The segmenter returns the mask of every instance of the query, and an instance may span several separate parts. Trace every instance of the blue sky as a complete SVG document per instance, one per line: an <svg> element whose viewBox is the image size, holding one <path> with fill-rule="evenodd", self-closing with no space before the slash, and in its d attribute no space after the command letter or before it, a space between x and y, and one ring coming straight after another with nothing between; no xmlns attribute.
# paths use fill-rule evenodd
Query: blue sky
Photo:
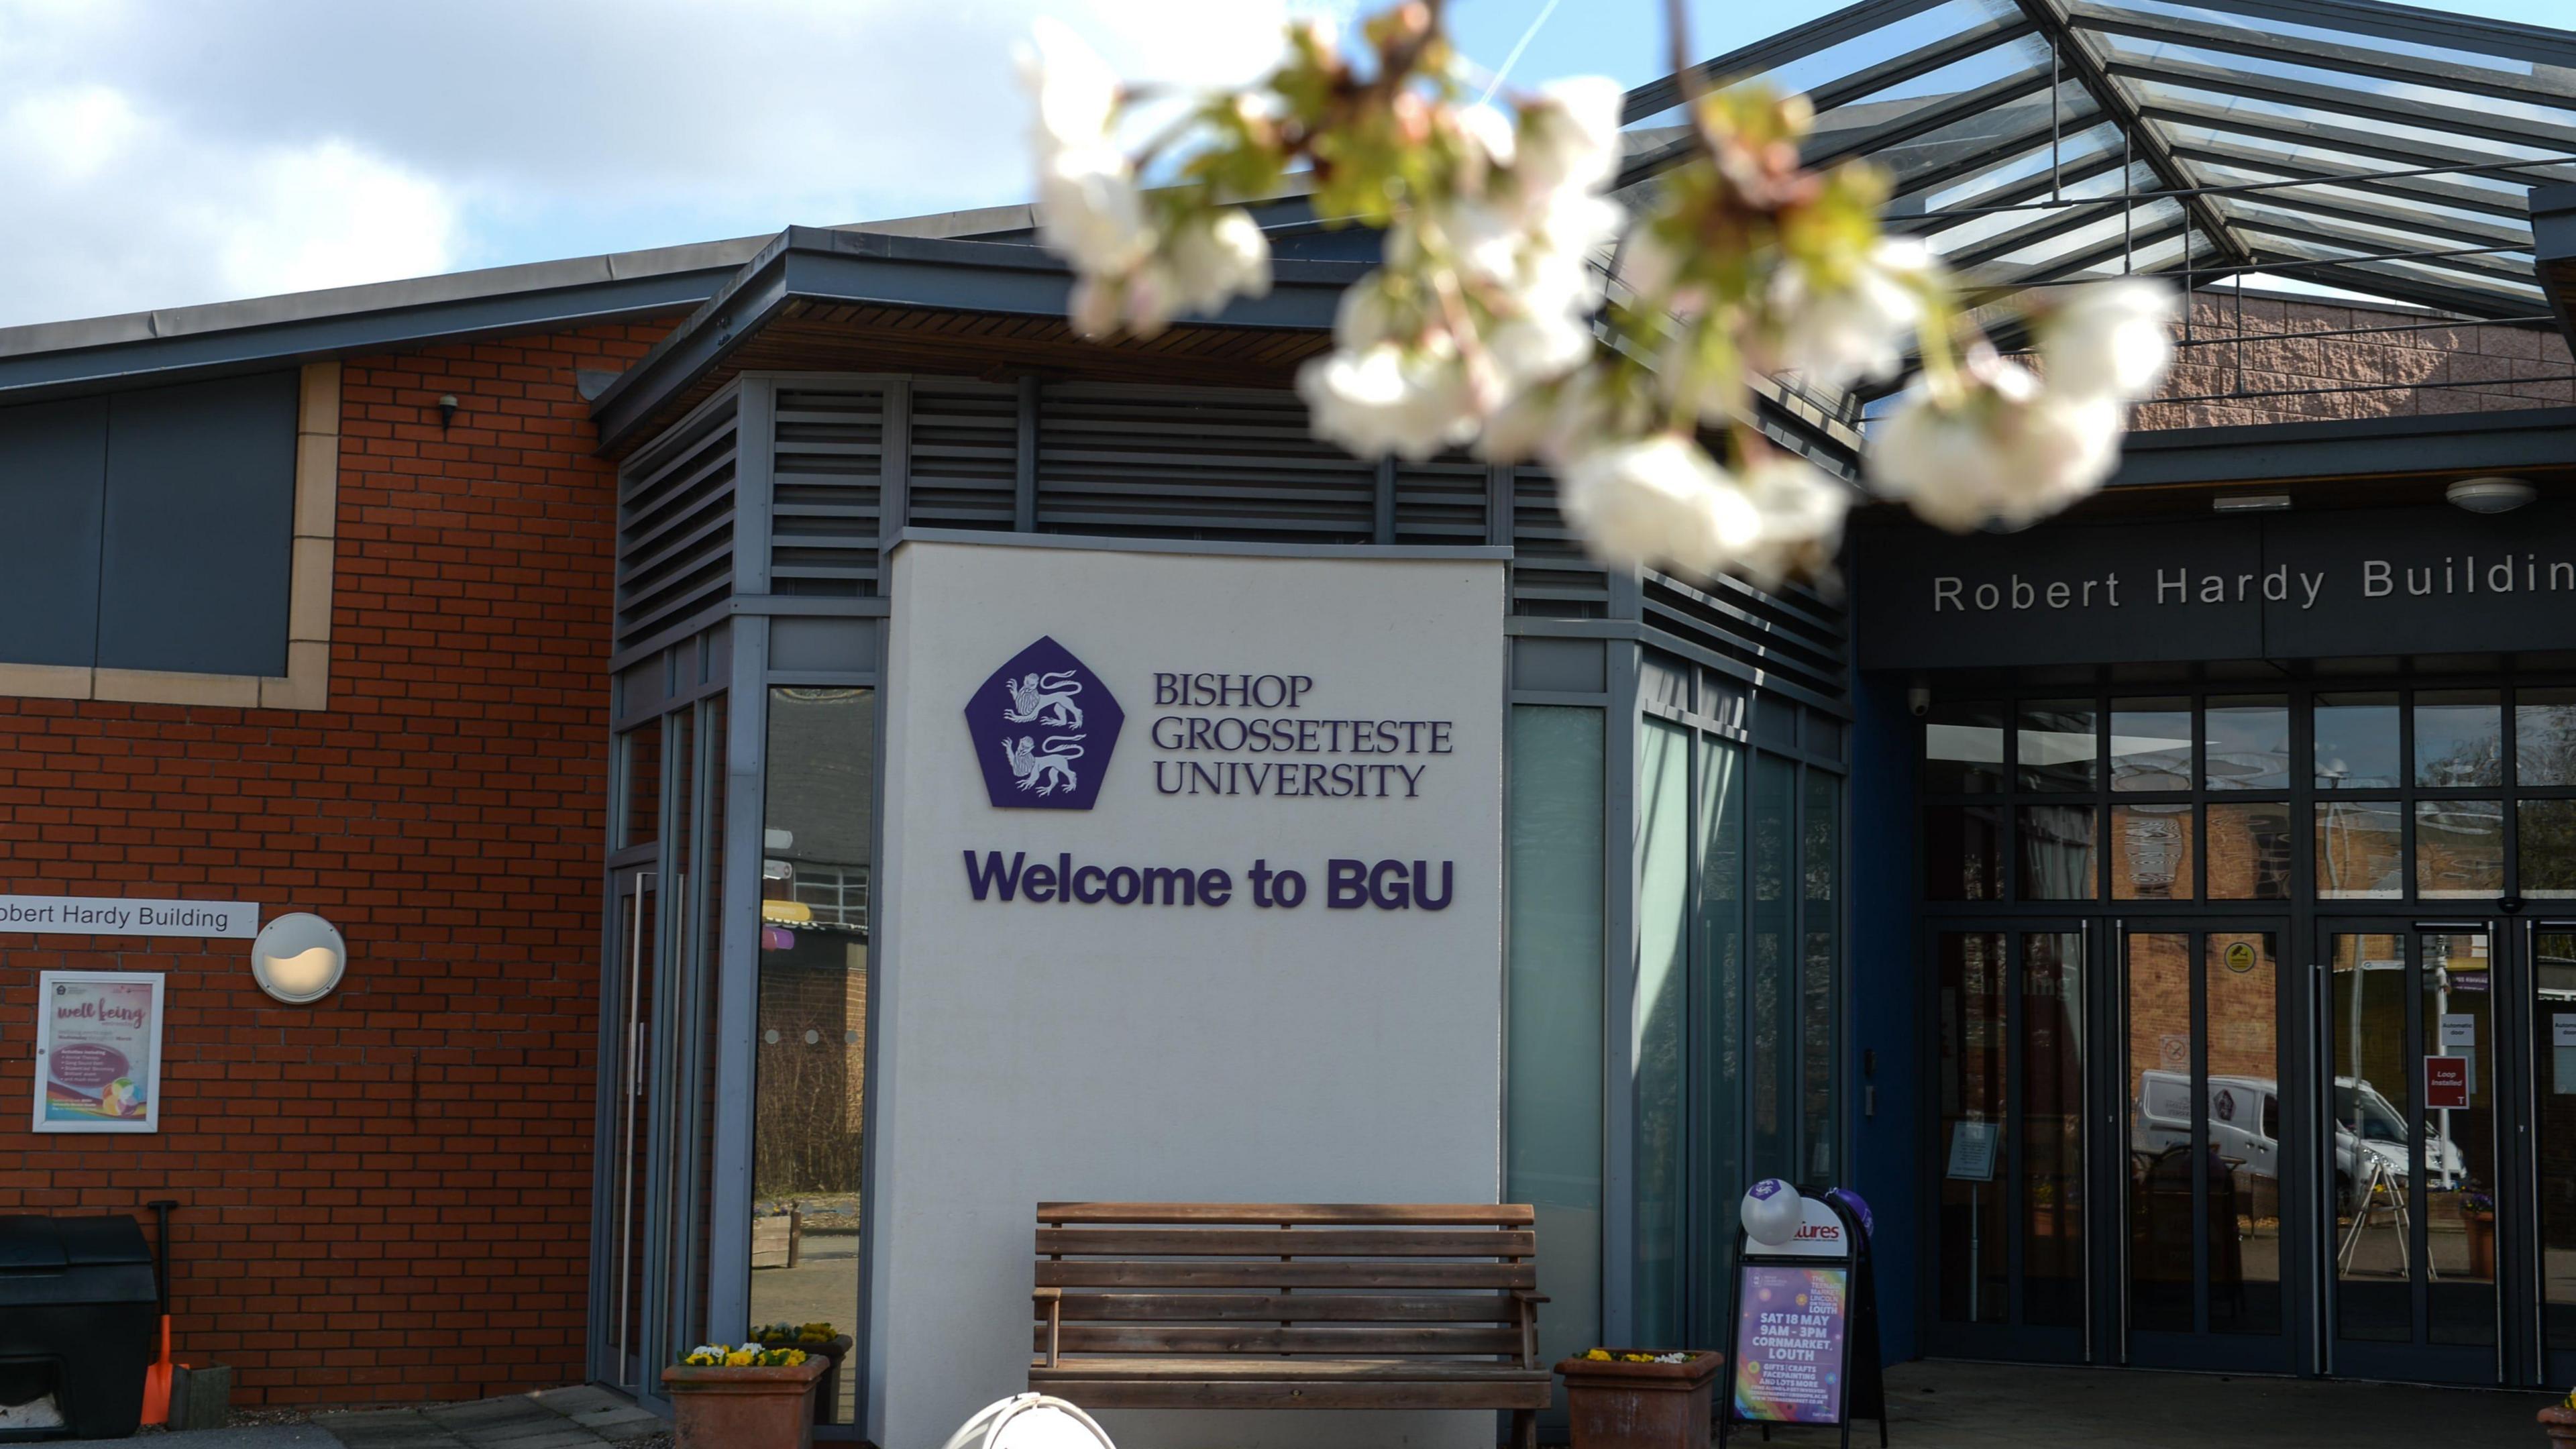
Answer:
<svg viewBox="0 0 2576 1449"><path fill-rule="evenodd" d="M1012 81L1009 54L1036 14L1057 14L1093 40L1127 76L1210 80L1251 74L1277 53L1279 27L1292 16L1348 17L1368 0L452 0L432 5L310 0L0 0L0 257L16 284L0 291L0 325L110 313L1022 200L1026 195L1025 105ZM1494 67L1529 33L1513 82L1598 72L1635 84L1666 70L1661 0L1562 0L1531 33L1548 0L1453 0L1453 24L1469 57ZM1692 51L1713 56L1838 8L1831 0L1692 0ZM2576 0L2440 0L2450 12L2576 26Z"/></svg>

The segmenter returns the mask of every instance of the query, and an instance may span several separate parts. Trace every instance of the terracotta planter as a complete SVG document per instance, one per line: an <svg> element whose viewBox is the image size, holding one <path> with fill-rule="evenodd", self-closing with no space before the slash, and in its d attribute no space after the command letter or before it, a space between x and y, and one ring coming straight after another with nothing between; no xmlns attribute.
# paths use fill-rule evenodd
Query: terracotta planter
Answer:
<svg viewBox="0 0 2576 1449"><path fill-rule="evenodd" d="M1720 1353L1692 1350L1693 1357L1681 1363L1635 1363L1574 1357L1555 1365L1568 1387L1573 1449L1706 1449L1712 1421L1712 1385L1725 1360Z"/></svg>
<svg viewBox="0 0 2576 1449"><path fill-rule="evenodd" d="M2469 1277L2493 1280L2495 1271L2495 1220L2492 1214L2477 1214L2464 1212L2462 1216L2465 1227Z"/></svg>
<svg viewBox="0 0 2576 1449"><path fill-rule="evenodd" d="M2538 1411L2537 1420L2542 1425L2550 1443L2554 1445L2576 1445L2576 1409L2554 1405Z"/></svg>
<svg viewBox="0 0 2576 1449"><path fill-rule="evenodd" d="M704 1367L676 1365L663 1369L662 1383L674 1406L676 1418L676 1449L812 1449L813 1393L833 1361L821 1354L810 1354L803 1364L783 1367Z"/></svg>
<svg viewBox="0 0 2576 1449"><path fill-rule="evenodd" d="M813 1423L820 1425L833 1423L838 1401L838 1386L843 1364L855 1345L850 1334L840 1334L821 1344L787 1341L764 1343L764 1347L799 1348L828 1360L828 1365L816 1389L813 1404Z"/></svg>

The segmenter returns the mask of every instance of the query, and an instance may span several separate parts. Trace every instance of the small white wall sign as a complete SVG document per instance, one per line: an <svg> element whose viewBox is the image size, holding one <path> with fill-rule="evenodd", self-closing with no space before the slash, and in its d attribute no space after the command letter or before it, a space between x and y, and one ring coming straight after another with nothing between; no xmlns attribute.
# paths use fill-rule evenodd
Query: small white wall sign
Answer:
<svg viewBox="0 0 2576 1449"><path fill-rule="evenodd" d="M0 934L18 933L111 936L211 938L252 938L259 930L259 906L253 902L128 898L124 897L0 895Z"/></svg>

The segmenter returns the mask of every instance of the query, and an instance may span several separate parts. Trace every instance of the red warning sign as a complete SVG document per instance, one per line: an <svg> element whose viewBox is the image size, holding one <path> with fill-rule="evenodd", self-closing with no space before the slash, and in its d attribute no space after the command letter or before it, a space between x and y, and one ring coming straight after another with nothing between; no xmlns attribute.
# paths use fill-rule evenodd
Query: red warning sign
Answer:
<svg viewBox="0 0 2576 1449"><path fill-rule="evenodd" d="M2426 1056L2424 1060L2425 1089L2424 1104L2428 1110L2469 1108L2471 1104L2470 1062L2466 1057Z"/></svg>

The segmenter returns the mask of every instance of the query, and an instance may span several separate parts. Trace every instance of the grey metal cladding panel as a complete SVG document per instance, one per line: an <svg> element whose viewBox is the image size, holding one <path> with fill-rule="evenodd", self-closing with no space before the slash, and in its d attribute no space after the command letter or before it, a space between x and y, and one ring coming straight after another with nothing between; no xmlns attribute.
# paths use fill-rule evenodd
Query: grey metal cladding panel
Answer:
<svg viewBox="0 0 2576 1449"><path fill-rule="evenodd" d="M909 522L917 526L1010 531L1015 524L1019 405L1016 385L922 378L913 383L910 440Z"/></svg>
<svg viewBox="0 0 2576 1449"><path fill-rule="evenodd" d="M1308 543L1368 543L1375 537L1376 467L1315 439L1305 409L1293 392L1226 388L1150 388L1097 384L1061 384L1044 389L1040 402L1037 512L1041 532Z"/></svg>
<svg viewBox="0 0 2576 1449"><path fill-rule="evenodd" d="M1451 452L1420 462L1398 461L1395 476L1395 543L1407 545L1480 545L1486 541L1487 464L1463 452Z"/></svg>
<svg viewBox="0 0 2576 1449"><path fill-rule="evenodd" d="M95 662L100 544L105 491L107 401L99 398L0 410L0 663L85 666Z"/></svg>
<svg viewBox="0 0 2576 1449"><path fill-rule="evenodd" d="M879 388L780 388L774 402L771 575L774 593L871 597L878 591L880 515L885 467L886 392Z"/></svg>
<svg viewBox="0 0 2576 1449"><path fill-rule="evenodd" d="M286 670L299 374L287 371L117 394L110 397L97 660L101 667L278 676Z"/></svg>
<svg viewBox="0 0 2576 1449"><path fill-rule="evenodd" d="M637 454L621 473L615 594L617 645L629 648L658 629L698 612L730 592L739 411L729 405L700 414L682 431Z"/></svg>
<svg viewBox="0 0 2576 1449"><path fill-rule="evenodd" d="M1514 551L1511 578L1511 612L1529 617L1598 618L1607 615L1608 581L1605 570L1588 559L1556 508L1557 485L1551 472L1525 463L1514 470L1513 481L1514 504L1511 535Z"/></svg>

